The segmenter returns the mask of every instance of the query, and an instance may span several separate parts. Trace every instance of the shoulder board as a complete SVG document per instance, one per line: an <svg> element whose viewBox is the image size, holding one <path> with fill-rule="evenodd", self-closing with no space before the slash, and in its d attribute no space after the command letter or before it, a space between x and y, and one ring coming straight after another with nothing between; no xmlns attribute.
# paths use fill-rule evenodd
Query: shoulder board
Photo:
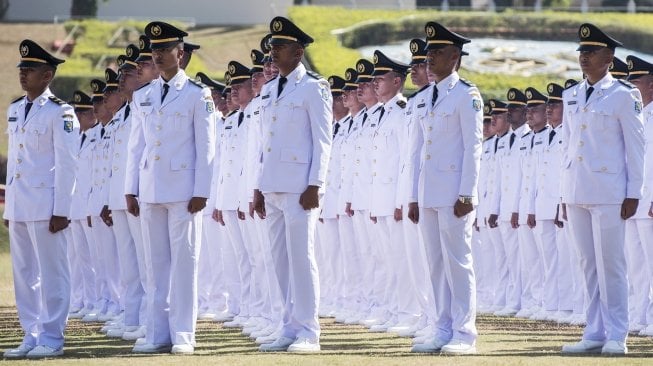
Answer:
<svg viewBox="0 0 653 366"><path fill-rule="evenodd" d="M420 91L417 91L406 97L407 99L408 100L409 100L416 96L419 92Z"/></svg>
<svg viewBox="0 0 653 366"><path fill-rule="evenodd" d="M617 80L623 85L630 89L632 89L636 88L636 86L628 81L620 79Z"/></svg>
<svg viewBox="0 0 653 366"><path fill-rule="evenodd" d="M572 88L578 85L580 83L575 83L577 84L570 85L567 87L562 90L567 90Z"/></svg>
<svg viewBox="0 0 653 366"><path fill-rule="evenodd" d="M406 106L406 101L402 100L397 100L396 103L400 108L404 109Z"/></svg>
<svg viewBox="0 0 653 366"><path fill-rule="evenodd" d="M313 71L309 70L306 71L306 72L308 76L309 76L315 79L323 79L323 77L317 73Z"/></svg>
<svg viewBox="0 0 653 366"><path fill-rule="evenodd" d="M56 104L60 105L60 106L65 104L65 102L64 101L60 99L55 96L49 96L48 99Z"/></svg>
<svg viewBox="0 0 653 366"><path fill-rule="evenodd" d="M192 78L189 78L188 81L192 84L198 87L203 88L207 87L206 85Z"/></svg>
<svg viewBox="0 0 653 366"><path fill-rule="evenodd" d="M14 103L18 102L24 98L26 96L22 95L24 96L17 97L16 99L12 100L10 104L14 104Z"/></svg>
<svg viewBox="0 0 653 366"><path fill-rule="evenodd" d="M139 90L146 87L147 86L151 85L151 82L147 82L149 83L146 83L135 90Z"/></svg>
<svg viewBox="0 0 653 366"><path fill-rule="evenodd" d="M476 85L467 80L463 78L458 79L464 84L470 87L476 87Z"/></svg>

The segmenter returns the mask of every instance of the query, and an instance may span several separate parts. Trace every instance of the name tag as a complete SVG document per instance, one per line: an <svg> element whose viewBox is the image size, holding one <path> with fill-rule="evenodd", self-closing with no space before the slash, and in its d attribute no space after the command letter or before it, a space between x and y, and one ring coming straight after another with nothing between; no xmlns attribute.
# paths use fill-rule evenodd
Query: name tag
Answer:
<svg viewBox="0 0 653 366"><path fill-rule="evenodd" d="M256 111L252 114L257 115L259 114L259 113L258 109L257 111Z"/></svg>
<svg viewBox="0 0 653 366"><path fill-rule="evenodd" d="M500 146L496 149L500 150L498 149L503 149L504 147L505 146Z"/></svg>
<svg viewBox="0 0 653 366"><path fill-rule="evenodd" d="M17 117L9 117L8 120L8 122L15 122L17 121Z"/></svg>
<svg viewBox="0 0 653 366"><path fill-rule="evenodd" d="M151 106L151 102L147 101L149 102L143 102L138 105L142 106Z"/></svg>
<svg viewBox="0 0 653 366"><path fill-rule="evenodd" d="M270 94L266 95L265 95L260 98L262 99L268 99L270 96Z"/></svg>
<svg viewBox="0 0 653 366"><path fill-rule="evenodd" d="M418 104L417 107L417 108L421 108L425 107L425 103L420 103L422 104Z"/></svg>
<svg viewBox="0 0 653 366"><path fill-rule="evenodd" d="M520 147L520 150L524 150L528 148L525 146L522 147Z"/></svg>
<svg viewBox="0 0 653 366"><path fill-rule="evenodd" d="M573 100L574 101L570 101L569 100L568 105L573 105L577 104L577 101Z"/></svg>
<svg viewBox="0 0 653 366"><path fill-rule="evenodd" d="M534 145L539 145L543 143L542 141L537 141L539 142L535 142Z"/></svg>
<svg viewBox="0 0 653 366"><path fill-rule="evenodd" d="M225 126L225 130L226 128L227 130L232 128L234 126L229 125L231 126Z"/></svg>

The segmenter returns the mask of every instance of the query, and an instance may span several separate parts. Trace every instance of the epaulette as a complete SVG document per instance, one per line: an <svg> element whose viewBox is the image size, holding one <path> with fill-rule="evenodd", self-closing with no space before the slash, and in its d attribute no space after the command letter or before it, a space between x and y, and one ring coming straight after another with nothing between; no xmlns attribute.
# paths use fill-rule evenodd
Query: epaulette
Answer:
<svg viewBox="0 0 653 366"><path fill-rule="evenodd" d="M49 96L48 99L53 102L61 106L62 105L67 104L62 100L60 99L55 96Z"/></svg>
<svg viewBox="0 0 653 366"><path fill-rule="evenodd" d="M190 78L187 80L192 84L201 88L207 88L208 86L194 79Z"/></svg>
<svg viewBox="0 0 653 366"><path fill-rule="evenodd" d="M400 108L404 109L406 106L406 101L402 100L397 100L396 103Z"/></svg>
<svg viewBox="0 0 653 366"><path fill-rule="evenodd" d="M464 84L470 87L476 87L476 85L469 81L463 78L458 79Z"/></svg>
<svg viewBox="0 0 653 366"><path fill-rule="evenodd" d="M24 95L19 97L18 97L12 101L11 102L10 104L13 104L21 100L26 96Z"/></svg>
<svg viewBox="0 0 653 366"><path fill-rule="evenodd" d="M323 79L323 77L317 73L313 71L307 70L306 73L311 77L315 79Z"/></svg>
<svg viewBox="0 0 653 366"><path fill-rule="evenodd" d="M623 85L630 89L632 89L636 88L636 86L630 82L622 79L618 79L619 82Z"/></svg>

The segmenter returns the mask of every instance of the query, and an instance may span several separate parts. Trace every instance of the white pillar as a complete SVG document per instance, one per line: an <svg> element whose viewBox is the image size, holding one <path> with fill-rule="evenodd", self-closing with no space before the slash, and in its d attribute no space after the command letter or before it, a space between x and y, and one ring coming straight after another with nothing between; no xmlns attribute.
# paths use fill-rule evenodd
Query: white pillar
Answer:
<svg viewBox="0 0 653 366"><path fill-rule="evenodd" d="M582 0L581 7L581 12L583 13L587 13L589 9L589 7L588 0Z"/></svg>
<svg viewBox="0 0 653 366"><path fill-rule="evenodd" d="M445 12L449 11L449 1L447 0L443 0L441 4L441 11Z"/></svg>
<svg viewBox="0 0 653 366"><path fill-rule="evenodd" d="M628 13L636 13L636 4L634 0L629 0L628 4L627 5L627 9Z"/></svg>

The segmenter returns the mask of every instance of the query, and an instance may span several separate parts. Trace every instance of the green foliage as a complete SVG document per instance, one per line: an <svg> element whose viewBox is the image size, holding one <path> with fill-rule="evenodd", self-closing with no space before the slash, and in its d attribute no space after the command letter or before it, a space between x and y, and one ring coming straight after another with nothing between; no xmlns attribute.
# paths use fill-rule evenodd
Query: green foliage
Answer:
<svg viewBox="0 0 653 366"><path fill-rule="evenodd" d="M323 75L343 75L346 68L353 67L361 55L355 48L367 45L384 44L406 39L424 37L424 24L428 21L437 21L453 28L464 29L463 35L473 37L492 37L522 39L576 41L578 25L589 20L618 39L623 40L628 48L643 51L653 49L653 29L649 28L653 20L653 14L594 13L588 14L548 11L537 13L508 10L500 13L451 11L445 13L434 10L403 11L346 9L339 7L292 7L288 14L301 28L314 37L315 43L307 48L307 57L312 66ZM563 82L562 77L555 75L538 75L530 77L496 74L474 73L464 70L464 63L461 74L477 85L485 98L505 98L505 91L512 86L522 89L530 86L543 90L547 83L552 81ZM406 86L408 93L412 87L409 81Z"/></svg>

